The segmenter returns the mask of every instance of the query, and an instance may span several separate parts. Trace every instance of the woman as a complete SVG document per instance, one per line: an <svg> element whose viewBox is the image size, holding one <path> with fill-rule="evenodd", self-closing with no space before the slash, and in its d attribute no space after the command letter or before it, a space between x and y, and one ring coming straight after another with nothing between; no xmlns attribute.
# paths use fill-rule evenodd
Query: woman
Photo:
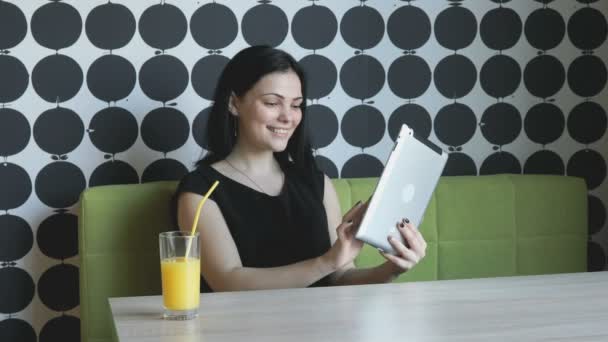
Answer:
<svg viewBox="0 0 608 342"><path fill-rule="evenodd" d="M390 282L397 276L413 267L425 255L426 243L420 233L405 219L396 225L411 248L395 240L390 241L399 255L382 254L387 261L375 268L355 269L353 261L362 248L362 243L353 237L367 205L358 203L343 218L335 189L330 180L316 167L307 137L304 117L306 105L306 86L303 71L293 57L283 51L265 46L254 46L242 50L227 64L218 81L207 127L209 153L197 163L197 168L181 180L172 203L174 216L180 229L188 231L193 221L198 203L214 181L219 180L220 184L203 207L197 228L201 237L202 291L226 291Z"/></svg>

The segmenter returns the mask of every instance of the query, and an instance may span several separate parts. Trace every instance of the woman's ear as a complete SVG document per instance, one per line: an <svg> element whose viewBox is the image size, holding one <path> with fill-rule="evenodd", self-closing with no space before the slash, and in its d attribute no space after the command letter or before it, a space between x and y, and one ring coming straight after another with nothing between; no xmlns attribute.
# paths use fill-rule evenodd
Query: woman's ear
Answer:
<svg viewBox="0 0 608 342"><path fill-rule="evenodd" d="M235 116L238 116L237 104L238 100L236 95L232 92L229 99L228 109L231 114Z"/></svg>

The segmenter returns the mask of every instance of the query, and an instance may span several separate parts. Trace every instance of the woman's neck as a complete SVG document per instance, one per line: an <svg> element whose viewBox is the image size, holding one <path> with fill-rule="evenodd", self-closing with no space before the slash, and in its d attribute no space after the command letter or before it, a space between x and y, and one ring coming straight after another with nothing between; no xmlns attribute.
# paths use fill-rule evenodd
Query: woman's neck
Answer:
<svg viewBox="0 0 608 342"><path fill-rule="evenodd" d="M233 165L239 167L242 171L257 174L269 174L277 171L279 167L278 163L275 159L272 151L259 151L238 141L237 142L232 151L225 159Z"/></svg>

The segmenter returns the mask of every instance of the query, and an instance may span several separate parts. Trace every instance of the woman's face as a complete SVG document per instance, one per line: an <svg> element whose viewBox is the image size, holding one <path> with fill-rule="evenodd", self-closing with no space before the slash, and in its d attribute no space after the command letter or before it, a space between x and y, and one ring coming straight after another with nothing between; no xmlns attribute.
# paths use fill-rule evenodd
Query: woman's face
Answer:
<svg viewBox="0 0 608 342"><path fill-rule="evenodd" d="M231 113L238 113L238 131L240 142L260 150L270 150L275 153L286 149L288 141L301 121L302 117L301 105L303 100L300 79L294 71L290 70L286 72L277 72L269 74L260 79L245 95L239 98L233 95L231 103Z"/></svg>

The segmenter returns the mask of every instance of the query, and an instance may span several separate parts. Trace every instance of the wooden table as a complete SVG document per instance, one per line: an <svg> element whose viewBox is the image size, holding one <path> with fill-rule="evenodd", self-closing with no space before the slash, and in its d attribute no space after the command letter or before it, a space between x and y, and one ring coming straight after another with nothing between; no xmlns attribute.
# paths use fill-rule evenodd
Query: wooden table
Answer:
<svg viewBox="0 0 608 342"><path fill-rule="evenodd" d="M110 303L118 336L121 342L135 342L170 341L174 342L229 341L497 341L547 340L574 341L608 341L608 272L587 273L424 282L375 285L202 294L199 318L189 321L167 321L160 319L161 296L145 297L111 298Z"/></svg>

